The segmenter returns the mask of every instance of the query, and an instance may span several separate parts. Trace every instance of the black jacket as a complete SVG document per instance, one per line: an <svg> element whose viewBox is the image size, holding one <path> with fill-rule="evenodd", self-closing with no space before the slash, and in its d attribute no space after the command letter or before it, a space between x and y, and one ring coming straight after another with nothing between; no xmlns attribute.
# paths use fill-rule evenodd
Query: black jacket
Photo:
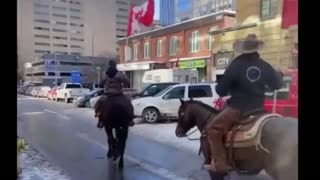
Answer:
<svg viewBox="0 0 320 180"><path fill-rule="evenodd" d="M124 73L120 72L115 68L111 68L109 67L106 73L106 78L98 85L102 88L103 86L105 90L105 94L111 95L114 94L121 94L123 93L122 90L123 87L128 87L130 86L130 82L128 78Z"/></svg>
<svg viewBox="0 0 320 180"><path fill-rule="evenodd" d="M216 89L217 94L222 97L224 96L231 95L231 98L227 100L227 105L234 108L238 109L242 112L247 112L256 109L264 107L265 93L267 87L273 90L280 89L282 86L282 74L277 72L272 66L260 58L258 53L251 53L249 54L244 54L237 57L229 66L226 70L223 77L219 80Z"/></svg>

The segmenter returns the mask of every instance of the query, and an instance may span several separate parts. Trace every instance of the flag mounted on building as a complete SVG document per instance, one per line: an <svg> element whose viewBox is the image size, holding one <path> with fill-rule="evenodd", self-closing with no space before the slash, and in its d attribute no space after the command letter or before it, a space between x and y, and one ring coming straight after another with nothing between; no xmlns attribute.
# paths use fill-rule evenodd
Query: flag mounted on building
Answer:
<svg viewBox="0 0 320 180"><path fill-rule="evenodd" d="M143 5L135 6L131 6L129 12L128 26L128 30L127 35L128 37L136 33L139 33L141 30L140 26L141 24L148 27L152 25L154 17L155 7L155 5L154 0L147 0L147 1L142 4Z"/></svg>

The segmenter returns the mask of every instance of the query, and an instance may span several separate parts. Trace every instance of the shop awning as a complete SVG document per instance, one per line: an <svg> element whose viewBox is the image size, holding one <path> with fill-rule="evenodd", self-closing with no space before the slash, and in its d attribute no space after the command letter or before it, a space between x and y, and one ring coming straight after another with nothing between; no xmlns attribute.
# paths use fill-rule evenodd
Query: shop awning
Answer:
<svg viewBox="0 0 320 180"><path fill-rule="evenodd" d="M212 56L202 56L198 57L190 57L180 58L179 61L184 61L197 60L210 58ZM176 62L178 58L173 58L175 59L170 59L169 62Z"/></svg>
<svg viewBox="0 0 320 180"><path fill-rule="evenodd" d="M150 69L150 64L156 63L160 63L156 61L144 61L142 62L135 62L131 63L119 64L117 65L117 69L120 71L127 71L142 70L146 70Z"/></svg>

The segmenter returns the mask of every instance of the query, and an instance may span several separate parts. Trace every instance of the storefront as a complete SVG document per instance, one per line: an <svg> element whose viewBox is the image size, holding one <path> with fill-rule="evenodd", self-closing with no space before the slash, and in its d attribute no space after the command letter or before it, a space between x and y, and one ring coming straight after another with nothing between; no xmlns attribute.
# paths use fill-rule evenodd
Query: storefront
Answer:
<svg viewBox="0 0 320 180"><path fill-rule="evenodd" d="M197 70L199 74L198 75L199 82L203 81L207 79L206 76L206 71L207 73L206 67L207 69L207 64L206 62L209 57L209 56L205 57L197 58L190 59L192 58L181 58L178 63L178 66L177 65L176 59L172 60L170 60L171 62L171 68L177 68L177 67L180 69L188 69Z"/></svg>
<svg viewBox="0 0 320 180"><path fill-rule="evenodd" d="M151 63L154 63L152 62L139 62L135 63L132 63L120 64L119 63L117 67L119 71L124 71L130 80L131 87L137 89L139 89L143 87L143 83L142 82L143 76L146 71L151 69Z"/></svg>
<svg viewBox="0 0 320 180"><path fill-rule="evenodd" d="M216 53L213 57L214 58L213 63L214 61L213 65L214 67L213 66L212 76L212 80L215 81L222 77L225 71L229 64L233 61L234 57L234 53L233 51L230 51L226 52L220 52Z"/></svg>

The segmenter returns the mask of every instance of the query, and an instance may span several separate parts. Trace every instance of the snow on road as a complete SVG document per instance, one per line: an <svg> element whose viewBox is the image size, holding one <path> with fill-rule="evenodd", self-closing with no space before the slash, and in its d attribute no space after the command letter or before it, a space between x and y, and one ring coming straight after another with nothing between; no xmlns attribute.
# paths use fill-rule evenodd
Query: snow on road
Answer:
<svg viewBox="0 0 320 180"><path fill-rule="evenodd" d="M199 149L200 145L200 140L190 140L186 138L177 138L175 134L176 123L158 123L154 124L144 123L140 121L142 120L135 119L136 125L129 129L134 134L136 134L155 141L160 143L169 145L177 148L181 150L190 152L196 154L198 154ZM189 136L189 138L198 138L200 137L200 133L201 132L197 131L196 132ZM192 128L194 129L189 130L189 132L193 132L196 128Z"/></svg>
<svg viewBox="0 0 320 180"><path fill-rule="evenodd" d="M20 158L20 165L22 172L19 179L22 180L71 180L71 178L61 169L57 167L52 164L43 156L35 150L28 146L26 146L25 150L21 153Z"/></svg>

